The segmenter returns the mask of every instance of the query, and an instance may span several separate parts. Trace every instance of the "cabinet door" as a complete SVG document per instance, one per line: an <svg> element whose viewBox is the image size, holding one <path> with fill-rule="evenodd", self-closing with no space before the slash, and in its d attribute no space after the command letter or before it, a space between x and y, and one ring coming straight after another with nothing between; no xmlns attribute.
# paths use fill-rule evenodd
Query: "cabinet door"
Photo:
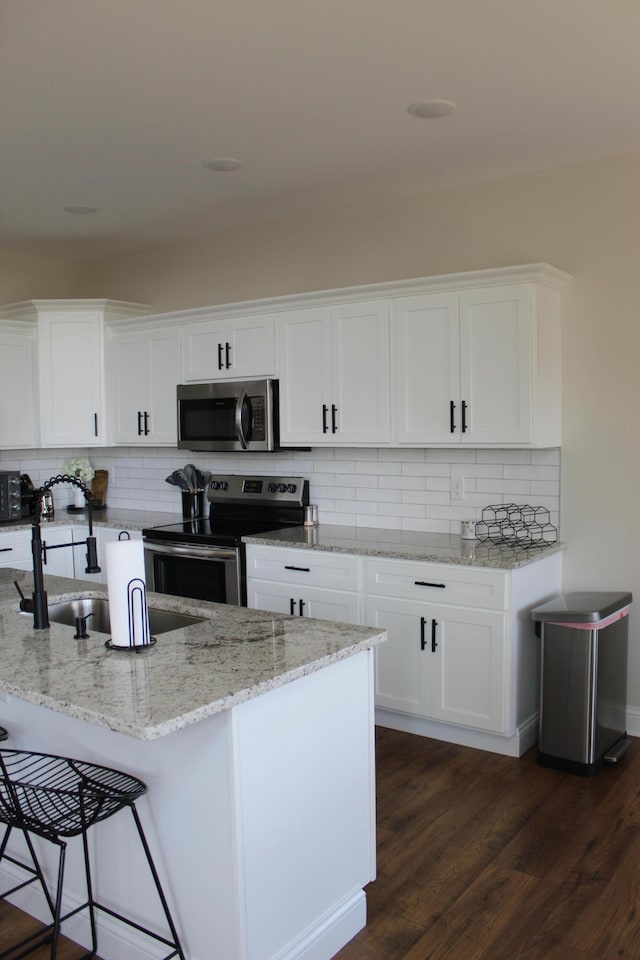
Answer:
<svg viewBox="0 0 640 960"><path fill-rule="evenodd" d="M0 567L12 567L16 569L27 570L32 570L31 537L31 530L24 529L0 534Z"/></svg>
<svg viewBox="0 0 640 960"><path fill-rule="evenodd" d="M461 439L465 444L528 443L533 441L533 402L532 398L533 334L532 296L528 286L515 284L466 292L460 294L460 326L461 400L465 405L465 421Z"/></svg>
<svg viewBox="0 0 640 960"><path fill-rule="evenodd" d="M103 352L102 347L103 325L102 316L90 311L66 314L62 311L41 317L39 323L39 345L41 440L42 446L96 446L104 443L103 405Z"/></svg>
<svg viewBox="0 0 640 960"><path fill-rule="evenodd" d="M278 319L278 356L280 388L280 436L282 445L335 445L331 432L331 310L325 306L283 313Z"/></svg>
<svg viewBox="0 0 640 960"><path fill-rule="evenodd" d="M0 447L6 449L37 447L36 434L35 397L34 391L35 377L34 338L20 334L0 331Z"/></svg>
<svg viewBox="0 0 640 960"><path fill-rule="evenodd" d="M187 381L254 378L272 376L275 371L275 320L273 315L257 315L200 322L186 325L183 330L183 346L184 352L183 379Z"/></svg>
<svg viewBox="0 0 640 960"><path fill-rule="evenodd" d="M343 444L371 444L388 443L390 438L389 351L389 304L385 301L366 301L332 308L332 358L331 425L334 441Z"/></svg>
<svg viewBox="0 0 640 960"><path fill-rule="evenodd" d="M303 588L298 584L291 584L254 580L247 580L247 604L249 608L265 610L292 615L352 624L359 623L359 607L357 594L308 587Z"/></svg>
<svg viewBox="0 0 640 960"><path fill-rule="evenodd" d="M41 531L42 541L48 547L65 544L70 546L62 546L58 549L45 550L43 556L43 571L45 575L53 575L74 578L74 565L73 530L72 526L52 527L47 528L43 525Z"/></svg>
<svg viewBox="0 0 640 960"><path fill-rule="evenodd" d="M461 414L460 405L459 313L459 298L457 294L434 294L416 297L398 299L393 306L392 340L395 376L395 442L411 444L442 443L459 443Z"/></svg>
<svg viewBox="0 0 640 960"><path fill-rule="evenodd" d="M387 631L389 639L375 648L375 676L376 706L416 716L430 717L431 699L428 670L425 662L428 655L423 648L423 626L421 618L425 616L424 605L391 599L367 598L365 618L366 623Z"/></svg>
<svg viewBox="0 0 640 960"><path fill-rule="evenodd" d="M110 385L113 426L111 440L115 443L133 445L166 445L175 446L177 442L176 387L181 375L181 341L179 327L168 327L115 335L110 345Z"/></svg>
<svg viewBox="0 0 640 960"><path fill-rule="evenodd" d="M506 668L506 618L504 614L472 609L432 605L426 612L426 636L429 660L432 719L458 724L477 729L501 733L506 731L506 702L505 688L508 676Z"/></svg>

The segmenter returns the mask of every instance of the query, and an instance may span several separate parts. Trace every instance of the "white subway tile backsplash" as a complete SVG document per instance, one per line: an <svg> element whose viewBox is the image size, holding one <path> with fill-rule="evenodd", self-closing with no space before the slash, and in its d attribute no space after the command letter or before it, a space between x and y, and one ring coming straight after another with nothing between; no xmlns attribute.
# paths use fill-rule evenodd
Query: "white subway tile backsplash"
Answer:
<svg viewBox="0 0 640 960"><path fill-rule="evenodd" d="M227 473L306 476L310 482L310 501L318 505L321 523L458 534L461 519L481 519L483 507L504 502L528 503L549 509L552 524L559 525L561 450L468 449L326 448L251 456L219 455L155 448L115 448L15 451L0 451L0 469L15 469L29 474L36 485L62 472L71 456L87 457L96 468L110 470L107 501L110 506L134 509L143 507L170 514L180 514L180 492L164 481L172 471L190 461L201 469ZM451 501L451 477L464 480L465 497L462 501ZM71 487L58 486L55 493L56 505L71 502Z"/></svg>

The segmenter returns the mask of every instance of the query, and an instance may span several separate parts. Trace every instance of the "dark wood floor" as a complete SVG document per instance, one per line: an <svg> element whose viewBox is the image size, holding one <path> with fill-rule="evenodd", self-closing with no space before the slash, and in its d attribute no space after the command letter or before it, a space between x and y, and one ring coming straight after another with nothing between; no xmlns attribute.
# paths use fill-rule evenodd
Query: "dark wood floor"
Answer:
<svg viewBox="0 0 640 960"><path fill-rule="evenodd" d="M517 760L378 728L377 734L378 792L378 878L367 888L369 924L338 956L336 960L639 960L640 950L640 740L635 740L619 765L605 767L593 780L538 767L534 750ZM0 905L0 951L15 933L15 927L29 919L6 905ZM59 950L59 960L75 960L79 952L73 944ZM47 950L31 955L37 960L46 960Z"/></svg>
<svg viewBox="0 0 640 960"><path fill-rule="evenodd" d="M612 960L640 959L640 741L635 739L621 763L606 767L591 780L539 767L534 750L518 760L379 729L377 741L378 775L378 879L367 887L369 921L366 929L338 954L338 960Z"/></svg>

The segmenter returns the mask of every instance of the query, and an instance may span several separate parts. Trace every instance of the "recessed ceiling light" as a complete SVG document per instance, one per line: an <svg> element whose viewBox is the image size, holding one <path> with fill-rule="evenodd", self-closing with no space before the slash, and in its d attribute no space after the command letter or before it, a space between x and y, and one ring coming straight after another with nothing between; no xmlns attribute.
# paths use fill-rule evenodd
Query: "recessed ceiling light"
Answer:
<svg viewBox="0 0 640 960"><path fill-rule="evenodd" d="M229 157L218 157L201 164L206 168L215 172L230 172L236 170L243 165L241 160Z"/></svg>
<svg viewBox="0 0 640 960"><path fill-rule="evenodd" d="M70 204L63 207L65 211L73 214L84 215L93 214L98 212L98 208L90 205L76 204Z"/></svg>
<svg viewBox="0 0 640 960"><path fill-rule="evenodd" d="M452 101L441 99L431 99L412 103L408 108L408 112L411 116L422 119L429 119L443 117L455 111L456 105Z"/></svg>

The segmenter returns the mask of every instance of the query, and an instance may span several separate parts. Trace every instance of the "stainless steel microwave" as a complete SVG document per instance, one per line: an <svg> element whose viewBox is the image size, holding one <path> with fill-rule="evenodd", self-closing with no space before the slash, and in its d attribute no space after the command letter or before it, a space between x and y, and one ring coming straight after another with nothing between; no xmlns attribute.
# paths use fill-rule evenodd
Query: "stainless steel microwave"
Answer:
<svg viewBox="0 0 640 960"><path fill-rule="evenodd" d="M273 378L248 381L222 381L210 383L181 384L177 388L178 426L178 447L198 451L272 451L279 448L278 391L278 381Z"/></svg>

